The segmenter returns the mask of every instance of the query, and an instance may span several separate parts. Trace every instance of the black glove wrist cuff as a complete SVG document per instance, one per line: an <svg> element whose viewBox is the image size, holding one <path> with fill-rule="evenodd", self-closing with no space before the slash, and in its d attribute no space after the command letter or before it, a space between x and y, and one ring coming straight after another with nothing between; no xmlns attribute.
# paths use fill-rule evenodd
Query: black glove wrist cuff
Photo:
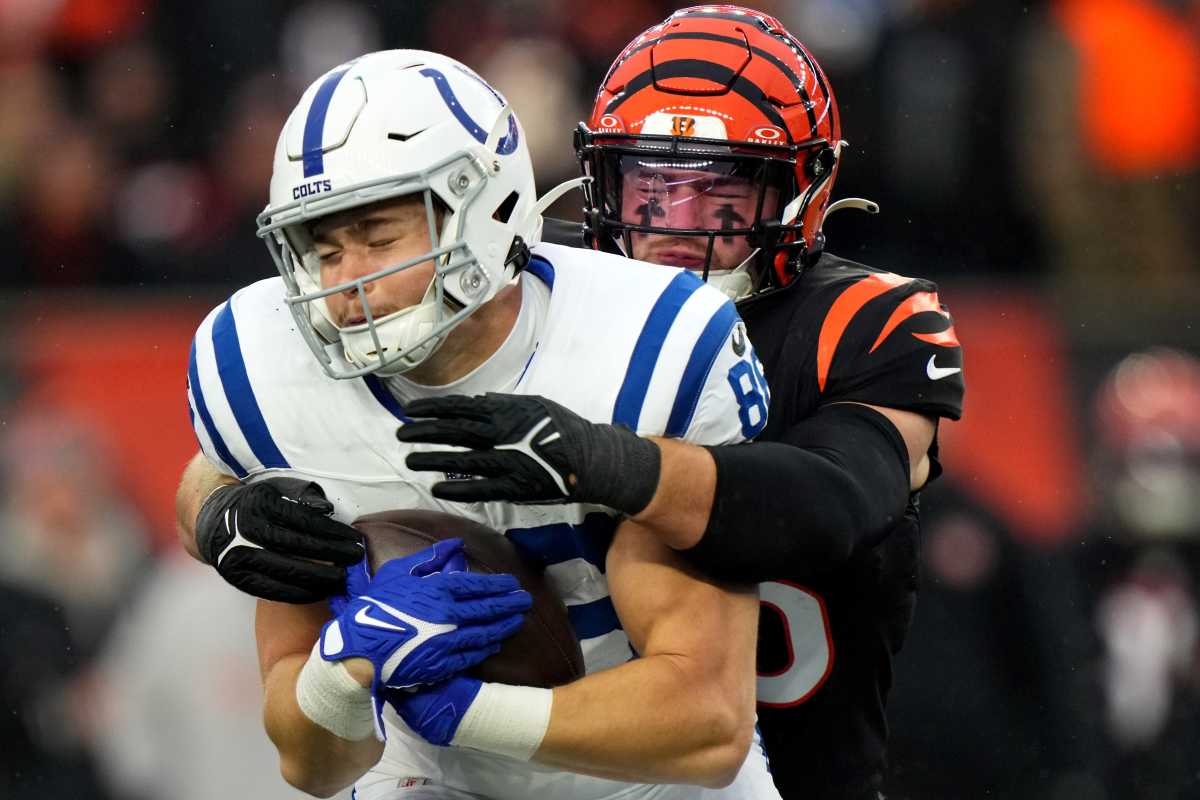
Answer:
<svg viewBox="0 0 1200 800"><path fill-rule="evenodd" d="M661 453L657 444L622 427L610 425L598 425L593 428L596 432L596 440L585 451L589 457L582 477L572 493L576 497L608 506L631 516L638 514L648 506L657 491L661 470ZM588 485L587 476L610 476L602 485Z"/></svg>
<svg viewBox="0 0 1200 800"><path fill-rule="evenodd" d="M217 558L232 537L222 522L222 518L227 510L234 505L243 486L235 484L224 484L214 489L203 502L196 518L195 537L197 550L206 563L215 566Z"/></svg>

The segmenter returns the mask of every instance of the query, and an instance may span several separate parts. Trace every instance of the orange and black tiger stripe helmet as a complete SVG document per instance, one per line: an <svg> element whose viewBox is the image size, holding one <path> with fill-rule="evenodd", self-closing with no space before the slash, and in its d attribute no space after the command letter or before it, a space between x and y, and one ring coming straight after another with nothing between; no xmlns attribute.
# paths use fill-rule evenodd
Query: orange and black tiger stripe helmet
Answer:
<svg viewBox="0 0 1200 800"><path fill-rule="evenodd" d="M621 176L613 174L613 154L694 157L707 152L724 158L758 165L761 184L773 183L780 193L778 217L755 222L744 231L757 251L756 289L760 291L785 285L821 252L824 241L821 226L837 172L840 135L839 113L829 81L809 51L772 16L734 5L707 5L682 9L635 38L616 59L599 88L589 120L576 130L576 150L585 174L594 179L586 190L585 228L592 246L629 252L629 232L660 233L660 229L622 221L614 192ZM697 230L689 233L712 238L716 232Z"/></svg>

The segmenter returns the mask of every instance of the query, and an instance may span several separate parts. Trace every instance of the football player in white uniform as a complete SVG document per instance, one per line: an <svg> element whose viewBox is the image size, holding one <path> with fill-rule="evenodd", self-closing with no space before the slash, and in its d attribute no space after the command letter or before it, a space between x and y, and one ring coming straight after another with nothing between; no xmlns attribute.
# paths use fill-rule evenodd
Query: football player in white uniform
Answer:
<svg viewBox="0 0 1200 800"><path fill-rule="evenodd" d="M325 796L355 781L358 799L423 797L776 798L760 747L754 747L755 591L700 580L667 548L611 509L644 506L663 497L629 496L627 474L659 467L659 436L717 445L751 438L766 424L768 395L754 351L730 300L686 271L649 266L603 253L539 244L541 217L522 129L500 95L465 66L432 52L387 50L335 67L306 90L279 139L269 205L258 221L281 276L247 286L208 315L197 331L189 367L189 405L202 452L187 468L177 502L185 544L235 585L292 603L260 601L257 630L266 695L265 720L290 783ZM335 606L312 602L360 552L345 521L395 507L433 509L466 515L501 532L545 567L580 639L588 675L554 690L481 683L458 674L493 651L529 600L507 577L456 572L462 558L452 541L389 565ZM550 483L561 496L586 489L587 504L454 503L448 475L412 470L405 463L443 447L403 442L403 430L428 398L489 392L529 395L527 414L500 420L532 475L513 475L502 457L489 479Z"/></svg>

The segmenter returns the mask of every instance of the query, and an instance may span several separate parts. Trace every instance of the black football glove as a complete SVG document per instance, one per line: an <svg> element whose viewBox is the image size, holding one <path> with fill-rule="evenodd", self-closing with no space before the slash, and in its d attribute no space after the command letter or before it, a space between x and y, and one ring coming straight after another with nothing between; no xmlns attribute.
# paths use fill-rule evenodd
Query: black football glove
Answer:
<svg viewBox="0 0 1200 800"><path fill-rule="evenodd" d="M313 603L344 591L347 567L362 560L365 552L359 533L351 527L328 517L334 509L318 484L295 478L272 478L249 485L229 485L218 488L204 501L196 521L196 544L201 556L229 583L247 593L264 599L292 603Z"/></svg>
<svg viewBox="0 0 1200 800"><path fill-rule="evenodd" d="M642 511L655 495L662 457L657 445L620 426L592 423L553 401L537 396L490 393L482 397L451 396L418 400L405 405L405 414L418 420L399 427L396 436L402 442L450 445L471 448L469 452L423 452L410 454L405 462L410 469L479 476L472 480L448 480L434 484L433 496L446 500L468 502L501 500L522 503L590 503L604 505L631 515Z"/></svg>

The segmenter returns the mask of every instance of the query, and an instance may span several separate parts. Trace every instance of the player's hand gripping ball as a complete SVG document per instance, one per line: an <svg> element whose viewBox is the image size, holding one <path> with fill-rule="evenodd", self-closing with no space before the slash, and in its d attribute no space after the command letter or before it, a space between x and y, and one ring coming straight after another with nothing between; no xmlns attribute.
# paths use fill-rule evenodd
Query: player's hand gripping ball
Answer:
<svg viewBox="0 0 1200 800"><path fill-rule="evenodd" d="M338 614L324 626L320 638L320 656L331 661L354 657L368 658L374 668L374 690L384 687L401 688L444 681L499 651L499 642L516 632L533 600L512 575L471 573L463 570L462 541L450 538L411 556L386 562L366 584L362 595L347 598Z"/></svg>
<svg viewBox="0 0 1200 800"><path fill-rule="evenodd" d="M504 535L468 518L436 511L404 510L375 513L356 520L354 526L362 533L368 550L368 564L350 568L350 587L366 584L371 569L382 570L385 565L424 558L430 552L442 554L449 538L463 543L442 569L469 569L472 573L513 575L532 596L532 607L524 614L525 622L515 634L501 643L500 651L465 672L467 676L490 682L548 688L571 682L585 674L582 652L565 606L545 574L543 564L527 556ZM418 572L430 570L435 562L423 562Z"/></svg>
<svg viewBox="0 0 1200 800"><path fill-rule="evenodd" d="M314 603L344 591L347 567L362 560L364 551L360 536L353 528L331 518L333 507L318 484L294 478L272 478L246 485L236 484L219 487L204 501L196 521L196 543L200 554L227 582L246 593L269 600L291 603Z"/></svg>

